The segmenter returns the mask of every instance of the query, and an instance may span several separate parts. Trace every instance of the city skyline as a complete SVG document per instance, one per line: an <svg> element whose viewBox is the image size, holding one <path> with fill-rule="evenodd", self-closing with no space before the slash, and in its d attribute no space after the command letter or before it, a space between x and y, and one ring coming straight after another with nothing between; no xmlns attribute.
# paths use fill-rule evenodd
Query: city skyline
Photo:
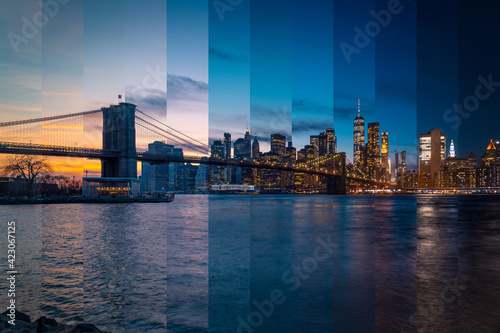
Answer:
<svg viewBox="0 0 500 333"><path fill-rule="evenodd" d="M96 108L115 102L118 95L161 120L207 144L221 136L230 123L232 135L240 138L248 127L252 135L257 132L262 150L269 149L269 134L282 133L298 147L310 143L309 133L334 127L338 141L338 149L353 159L352 120L357 114L356 102L360 97L365 123L379 121L382 131L390 134L389 157L394 160L393 148L408 151L408 168L418 169L418 135L434 128L441 128L454 142L458 155L465 156L471 151L480 156L484 140L498 141L499 135L491 123L479 121L491 114L499 103L499 95L494 92L472 112L465 110L468 118L447 110L473 92L480 82L489 82L494 91L499 66L487 52L477 53L475 59L467 55L464 45L474 42L467 33L460 35L461 45L455 37L442 47L442 52L433 52L432 43L457 30L456 14L438 20L430 14L445 5L439 4L435 7L422 3L400 3L391 16L390 22L375 36L366 39L366 46L358 47L353 44L357 30L376 20L372 14L387 10L387 4L364 0L355 4L338 1L331 3L321 1L305 4L300 1L267 3L263 1L244 2L222 13L210 3L203 1L151 1L146 7L132 1L73 1L60 6L43 29L15 47L7 37L1 44L1 72L5 80L1 97L0 115L6 120L53 115ZM22 37L23 17L31 19L41 8L28 0L7 3L9 16L2 17L7 30ZM80 161L64 158L53 158L57 170L82 174L85 169L97 172L99 166L91 161ZM481 28L485 33L477 46L484 49L485 41L499 29L488 21ZM473 10L464 24L470 26L488 12L483 6ZM467 12L468 6L452 5L451 14ZM346 45L356 46L359 50L346 57ZM137 24L132 27L122 23L132 17ZM433 65L428 64L424 57L435 59ZM436 72L441 73L439 81L432 74ZM460 121L459 129L452 128Z"/></svg>

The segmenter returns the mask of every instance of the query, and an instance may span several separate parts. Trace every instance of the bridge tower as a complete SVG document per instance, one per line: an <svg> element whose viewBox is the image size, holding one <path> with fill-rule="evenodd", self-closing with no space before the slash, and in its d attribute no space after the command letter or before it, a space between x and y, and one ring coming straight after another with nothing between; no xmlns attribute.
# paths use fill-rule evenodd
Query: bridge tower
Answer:
<svg viewBox="0 0 500 333"><path fill-rule="evenodd" d="M103 116L103 150L113 150L119 152L119 157L112 159L103 159L101 163L101 177L110 177L137 178L136 132L135 131L135 117L136 105L128 103L120 103L117 105L112 105L102 108Z"/></svg>
<svg viewBox="0 0 500 333"><path fill-rule="evenodd" d="M345 165L346 157L344 152L334 154L332 160L328 164L327 168L328 172L336 171L340 175L331 176L327 176L326 179L327 194L335 194L342 195L346 194L346 172Z"/></svg>

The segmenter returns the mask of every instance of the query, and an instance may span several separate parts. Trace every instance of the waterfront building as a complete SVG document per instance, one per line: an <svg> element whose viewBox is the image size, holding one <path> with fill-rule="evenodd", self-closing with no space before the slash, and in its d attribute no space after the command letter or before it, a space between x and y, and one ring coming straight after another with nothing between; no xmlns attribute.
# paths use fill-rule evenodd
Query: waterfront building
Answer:
<svg viewBox="0 0 500 333"><path fill-rule="evenodd" d="M156 191L169 188L169 165L164 163L162 164L151 164L147 162L141 162L141 192L149 192ZM155 141L155 142L148 144L148 149L145 153L164 155L171 155L175 146L167 144L163 141Z"/></svg>

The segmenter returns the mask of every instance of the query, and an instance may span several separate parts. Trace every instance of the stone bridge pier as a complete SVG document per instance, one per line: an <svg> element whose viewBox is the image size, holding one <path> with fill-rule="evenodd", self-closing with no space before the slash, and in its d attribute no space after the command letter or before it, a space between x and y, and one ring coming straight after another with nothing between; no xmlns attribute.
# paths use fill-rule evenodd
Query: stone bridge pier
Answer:
<svg viewBox="0 0 500 333"><path fill-rule="evenodd" d="M327 194L334 195L346 195L346 175L345 164L346 158L345 153L341 152L334 155L332 159L327 166L327 170L330 172L335 172L339 175L326 176L326 180Z"/></svg>
<svg viewBox="0 0 500 333"><path fill-rule="evenodd" d="M136 144L135 117L136 105L128 103L120 103L117 105L112 105L108 107L102 108L103 116L103 129L102 138L103 150L114 150L119 152L119 157L111 159L103 159L101 162L101 177L137 178L137 163Z"/></svg>

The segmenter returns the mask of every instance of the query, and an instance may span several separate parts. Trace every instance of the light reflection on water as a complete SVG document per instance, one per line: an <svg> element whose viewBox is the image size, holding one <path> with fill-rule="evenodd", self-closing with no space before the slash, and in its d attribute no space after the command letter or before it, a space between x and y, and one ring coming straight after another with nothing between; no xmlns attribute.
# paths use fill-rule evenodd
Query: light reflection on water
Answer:
<svg viewBox="0 0 500 333"><path fill-rule="evenodd" d="M179 195L172 204L1 206L4 219L17 221L19 282L18 307L36 318L43 314L67 323L92 322L102 329L113 331L146 332L235 332L242 320L248 322L248 315L259 310L259 304L269 299L273 290L281 290L287 301L274 307L272 315L263 318L253 332L416 332L418 327L425 332L493 332L500 328L500 265L500 215L499 196L305 196L265 195L251 196L235 195L207 196ZM319 238L333 240L333 253L307 273L303 268L304 259L313 257ZM461 287L458 298L441 298L456 278ZM282 279L287 273L299 279L300 285L292 291L292 282ZM5 248L5 240L0 238L0 247Z"/></svg>

